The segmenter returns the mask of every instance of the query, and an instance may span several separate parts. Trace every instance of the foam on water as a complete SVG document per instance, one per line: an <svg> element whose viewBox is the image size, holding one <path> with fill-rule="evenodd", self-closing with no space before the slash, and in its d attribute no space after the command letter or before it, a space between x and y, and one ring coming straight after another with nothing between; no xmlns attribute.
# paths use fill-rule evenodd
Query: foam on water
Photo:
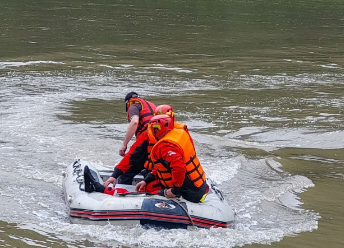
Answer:
<svg viewBox="0 0 344 248"><path fill-rule="evenodd" d="M65 63L54 61L35 61L17 62L8 62L0 61L0 69L4 69L8 67L16 67L32 65L39 64L63 64Z"/></svg>
<svg viewBox="0 0 344 248"><path fill-rule="evenodd" d="M220 186L224 190L225 196L237 213L235 230L219 229L202 229L196 228L187 232L180 230L164 230L144 229L139 226L124 227L114 226L78 225L68 223L68 213L61 194L61 188L56 186L53 187L48 183L21 176L21 181L14 186L9 182L17 176L7 173L1 178L5 185L0 196L2 202L8 202L0 216L3 220L20 223L25 222L35 226L35 229L41 229L48 233L55 233L59 236L65 236L75 240L83 240L87 239L103 246L113 247L117 244L124 244L128 246L153 247L231 247L254 243L262 243L267 244L280 240L285 236L289 236L300 232L312 230L317 228L317 214L308 212L297 207L297 198L294 192L299 192L314 185L309 179L299 176L289 176L271 171L264 160L257 161L245 159L241 157L226 161L228 165L237 164L233 167L216 164L214 171L220 170L228 177L227 181L216 172L210 175L223 181ZM22 189L30 182L30 188L22 195ZM288 207L284 202L290 202L294 197L293 208ZM284 200L288 192L289 201Z"/></svg>
<svg viewBox="0 0 344 248"><path fill-rule="evenodd" d="M320 132L316 130L312 130L304 128L291 129L285 129L273 130L252 135L250 140L256 141L260 143L265 143L277 147L289 147L312 148L329 149L344 148L344 131L340 130L335 131L331 132Z"/></svg>
<svg viewBox="0 0 344 248"><path fill-rule="evenodd" d="M232 230L222 229L202 229L196 228L189 231L144 229L139 226L124 227L114 226L77 225L69 223L68 212L62 194L62 170L76 158L80 158L112 167L121 157L117 153L128 124L101 124L101 129L97 123L77 123L59 119L56 115L69 115L68 103L73 100L85 100L89 98L122 100L124 94L131 90L138 90L144 95L184 94L183 86L196 95L198 89L220 89L227 86L202 80L188 81L175 81L167 90L165 82L154 79L154 84L139 82L136 89L132 88L132 82L140 78L130 79L113 75L92 75L73 76L36 74L38 75L13 75L1 79L1 105L0 114L4 117L1 121L2 130L0 134L1 170L0 201L2 205L1 220L20 224L22 229L26 228L48 236L56 236L66 240L90 240L104 247L114 247L119 244L143 247L230 247L256 243L268 244L299 233L316 229L319 217L316 213L302 209L302 203L297 195L313 185L309 179L302 176L291 176L284 172L276 161L255 160L246 158L230 148L237 147L270 150L286 146L291 146L332 148L342 144L342 132L311 132L307 129L273 129L262 126L251 126L234 131L223 129L210 135L201 132L215 127L219 124L207 120L209 113L195 113L206 118L185 121L192 129L191 134L194 140L198 154L208 176L218 183L226 198L237 214L236 228ZM185 111L179 115L190 116L193 112Z"/></svg>

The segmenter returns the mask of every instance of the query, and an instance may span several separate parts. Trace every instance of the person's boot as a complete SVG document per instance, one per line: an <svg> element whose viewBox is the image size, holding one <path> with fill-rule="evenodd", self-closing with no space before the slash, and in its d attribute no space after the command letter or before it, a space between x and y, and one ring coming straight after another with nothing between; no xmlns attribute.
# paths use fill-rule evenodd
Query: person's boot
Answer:
<svg viewBox="0 0 344 248"><path fill-rule="evenodd" d="M84 178L85 188L85 192L91 193L92 192L95 190L93 185L95 181L95 180L92 175L87 165L86 167L85 165L84 170Z"/></svg>
<svg viewBox="0 0 344 248"><path fill-rule="evenodd" d="M84 169L84 176L85 188L85 192L86 192L90 193L94 191L103 193L105 189L105 187L97 181L96 181L88 167L89 166L85 166Z"/></svg>

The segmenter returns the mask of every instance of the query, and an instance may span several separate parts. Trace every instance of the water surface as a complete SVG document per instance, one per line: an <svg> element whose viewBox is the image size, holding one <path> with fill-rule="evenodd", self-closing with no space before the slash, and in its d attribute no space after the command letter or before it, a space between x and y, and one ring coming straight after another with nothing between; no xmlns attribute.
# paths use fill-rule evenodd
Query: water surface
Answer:
<svg viewBox="0 0 344 248"><path fill-rule="evenodd" d="M280 0L166 1L55 1L31 3L5 0L1 2L0 73L0 111L1 121L0 144L0 181L0 246L28 247L238 247L342 247L344 243L341 225L344 219L342 192L344 179L343 85L344 39L342 35L344 6L341 1L331 0L284 1ZM158 104L172 104L177 120L187 124L195 143L197 151L207 175L219 183L227 200L237 213L236 229L197 229L186 232L178 230L146 230L137 225L126 228L111 226L102 227L69 224L67 209L62 196L62 173L68 164L79 158L113 167L120 159L118 152L127 127L123 101L125 94L134 89L144 98Z"/></svg>

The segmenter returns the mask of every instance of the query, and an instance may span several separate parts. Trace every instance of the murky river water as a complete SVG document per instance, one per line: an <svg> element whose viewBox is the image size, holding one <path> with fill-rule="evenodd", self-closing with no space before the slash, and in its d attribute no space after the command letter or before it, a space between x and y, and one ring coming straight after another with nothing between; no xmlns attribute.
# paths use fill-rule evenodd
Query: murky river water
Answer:
<svg viewBox="0 0 344 248"><path fill-rule="evenodd" d="M298 0L148 1L69 1L63 0L30 2L3 0L0 4L0 109L1 121L0 144L0 247L245 247L343 247L344 196L344 109L344 4L338 0ZM228 201L237 213L236 229L230 230L218 229L172 230L148 230L136 225L128 228L112 226L105 227L69 224L67 208L62 197L62 173L65 167L75 159L80 158L112 167L120 158L118 152L127 127L123 96L134 89L144 98L159 104L169 103L175 108L177 120L187 124L194 139L197 151L208 176L219 183Z"/></svg>

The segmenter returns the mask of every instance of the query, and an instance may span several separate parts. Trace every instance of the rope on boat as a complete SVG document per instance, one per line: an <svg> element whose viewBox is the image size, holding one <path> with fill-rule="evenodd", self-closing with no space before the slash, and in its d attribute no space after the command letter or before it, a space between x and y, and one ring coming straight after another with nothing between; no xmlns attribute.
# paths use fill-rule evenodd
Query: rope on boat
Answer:
<svg viewBox="0 0 344 248"><path fill-rule="evenodd" d="M225 200L224 199L223 195L221 191L213 181L212 180L210 186L213 191L217 194L221 201Z"/></svg>
<svg viewBox="0 0 344 248"><path fill-rule="evenodd" d="M191 216L188 211L181 203L178 198L169 198L166 194L166 190L164 190L164 195L166 198L171 200L179 205L184 211L188 217L190 221L192 226L195 226Z"/></svg>

